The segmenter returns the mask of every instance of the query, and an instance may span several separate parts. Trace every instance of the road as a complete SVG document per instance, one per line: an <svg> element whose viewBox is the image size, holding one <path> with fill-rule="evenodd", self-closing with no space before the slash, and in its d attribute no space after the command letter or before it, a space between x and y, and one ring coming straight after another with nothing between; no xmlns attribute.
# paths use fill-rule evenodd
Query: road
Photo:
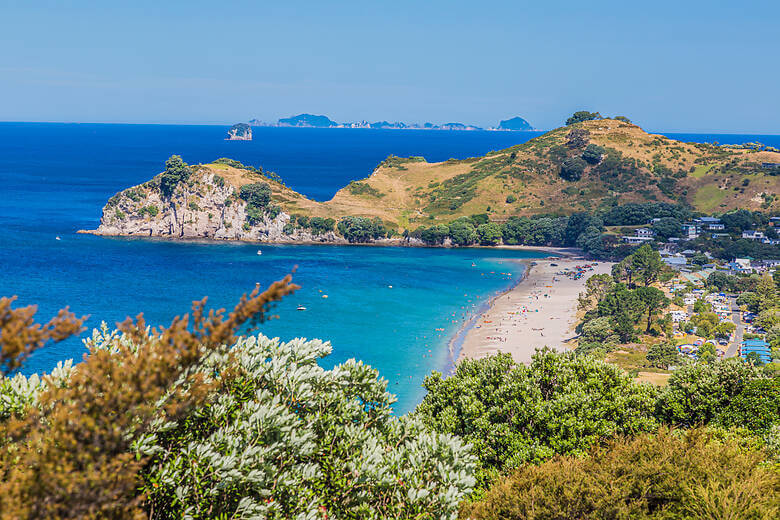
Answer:
<svg viewBox="0 0 780 520"><path fill-rule="evenodd" d="M726 358L737 356L739 346L741 345L744 328L741 318L741 314L739 308L736 303L736 297L732 296L730 299L731 303L732 316L732 320L736 326L736 330L734 334L734 340L728 347L725 354Z"/></svg>

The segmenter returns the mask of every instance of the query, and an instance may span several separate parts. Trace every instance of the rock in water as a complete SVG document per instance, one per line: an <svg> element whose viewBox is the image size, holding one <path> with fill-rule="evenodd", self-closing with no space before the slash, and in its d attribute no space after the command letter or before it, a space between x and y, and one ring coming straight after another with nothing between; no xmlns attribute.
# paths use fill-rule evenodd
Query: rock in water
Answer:
<svg viewBox="0 0 780 520"><path fill-rule="evenodd" d="M228 135L227 140L252 140L252 132L251 128L248 124L244 123L239 123L232 126L228 131Z"/></svg>

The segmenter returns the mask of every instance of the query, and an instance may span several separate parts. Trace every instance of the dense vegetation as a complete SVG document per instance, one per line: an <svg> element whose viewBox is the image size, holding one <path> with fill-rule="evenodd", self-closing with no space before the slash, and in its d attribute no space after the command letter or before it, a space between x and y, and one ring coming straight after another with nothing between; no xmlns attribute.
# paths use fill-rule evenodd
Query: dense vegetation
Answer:
<svg viewBox="0 0 780 520"><path fill-rule="evenodd" d="M150 331L142 320L123 322L119 332L95 331L87 342L89 352L80 365L62 364L46 377L0 377L0 518L454 518L459 513L477 518L650 518L773 517L778 508L778 473L773 466L780 456L780 378L739 359L685 364L672 375L665 389L638 383L616 366L576 353L537 352L530 366L518 365L506 354L461 363L449 379L435 373L425 380L427 395L414 413L401 419L391 416L392 397L375 370L353 360L326 370L317 362L331 351L327 342L298 340L284 343L261 336L235 337L240 327L264 319L272 303L297 288L287 279L242 299L230 315L205 310L205 301L195 303L191 317L177 318L168 329ZM12 308L12 300L0 298L0 368L9 375L37 348L80 331L83 321L64 311L43 327L34 322L35 308ZM638 269L631 283L640 291L652 278L652 258L630 260Z"/></svg>
<svg viewBox="0 0 780 520"><path fill-rule="evenodd" d="M182 181L186 181L190 176L192 172L191 168L183 161L181 157L177 155L172 155L165 163L165 170L160 177L160 190L164 197L170 198L176 188Z"/></svg>
<svg viewBox="0 0 780 520"><path fill-rule="evenodd" d="M580 358L572 354L556 354L549 351L536 354L530 366L517 365L507 353L480 360L466 360L458 364L455 374L445 379L438 372L425 379L424 385L428 392L415 413L428 425L437 431L458 435L471 444L479 462L477 477L480 486L485 486L499 475L528 463L538 463L556 454L583 453L604 438L616 435L655 430L657 424L652 414L655 392L653 388L637 384L617 367L591 358Z"/></svg>
<svg viewBox="0 0 780 520"><path fill-rule="evenodd" d="M762 465L762 453L747 449L738 438L728 437L723 438L712 432L697 430L684 433L663 429L657 434L612 440L606 446L593 448L588 457L558 457L539 466L526 465L488 491L481 501L464 506L462 518L496 520L619 519L709 519L718 518L761 519L776 518L780 513L777 497L780 493L780 473Z"/></svg>

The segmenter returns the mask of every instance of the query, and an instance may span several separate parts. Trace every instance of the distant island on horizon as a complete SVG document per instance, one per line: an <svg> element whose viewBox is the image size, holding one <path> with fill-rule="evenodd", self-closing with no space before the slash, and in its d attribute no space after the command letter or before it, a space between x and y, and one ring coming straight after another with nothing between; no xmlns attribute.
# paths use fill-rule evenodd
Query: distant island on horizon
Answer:
<svg viewBox="0 0 780 520"><path fill-rule="evenodd" d="M274 127L340 128L400 129L408 130L451 130L474 131L486 130L497 131L531 131L535 130L526 119L518 116L503 120L495 127L484 128L474 125L455 122L436 124L427 122L423 124L384 121L372 122L367 121L339 123L330 119L328 116L303 113L293 116L279 119L275 122L266 122L255 119L250 119L249 124L253 126Z"/></svg>

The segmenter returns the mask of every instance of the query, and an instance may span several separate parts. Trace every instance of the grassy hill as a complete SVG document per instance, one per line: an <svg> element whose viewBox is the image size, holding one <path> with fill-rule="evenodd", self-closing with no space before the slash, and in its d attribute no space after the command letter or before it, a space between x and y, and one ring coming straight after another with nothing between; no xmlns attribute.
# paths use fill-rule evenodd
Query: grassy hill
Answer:
<svg viewBox="0 0 780 520"><path fill-rule="evenodd" d="M685 202L701 212L723 212L737 208L770 210L779 208L776 197L780 188L780 170L763 167L763 163L780 163L780 153L697 143L685 143L645 132L636 125L616 120L605 119L585 122L556 129L523 144L475 158L429 163L420 157L402 158L391 156L381 163L368 178L351 183L337 192L331 201L319 203L308 199L276 183L272 183L274 199L286 212L335 218L347 215L377 217L403 228L449 221L461 216L487 212L493 220L501 221L513 215L526 216L542 213L569 213L595 210L600 206L629 202ZM578 165L582 170L579 180L565 180L561 175L573 167L576 178ZM237 185L252 181L230 175ZM205 165L209 168L226 169L226 165ZM581 158L588 149L590 162Z"/></svg>
<svg viewBox="0 0 780 520"><path fill-rule="evenodd" d="M527 142L480 157L431 163L420 157L387 157L367 178L349 183L326 202L316 202L288 188L277 175L224 158L211 163L189 166L182 162L146 183L124 190L110 199L104 209L98 234L284 241L339 241L344 232L333 227L345 217L368 217L372 225L400 233L449 223L462 216L482 215L499 224L514 216L553 215L564 216L579 212L593 213L619 204L653 202L681 203L704 213L723 213L736 208L769 211L780 210L780 166L780 152L759 145L738 147L696 143L685 143L646 133L636 125L613 119L599 119L572 124L549 132ZM267 184L271 194L261 196L262 208L249 209L240 188L254 189ZM321 217L314 228L305 224L313 217ZM370 226L367 220L358 219L362 227ZM381 228L374 235L385 236Z"/></svg>

